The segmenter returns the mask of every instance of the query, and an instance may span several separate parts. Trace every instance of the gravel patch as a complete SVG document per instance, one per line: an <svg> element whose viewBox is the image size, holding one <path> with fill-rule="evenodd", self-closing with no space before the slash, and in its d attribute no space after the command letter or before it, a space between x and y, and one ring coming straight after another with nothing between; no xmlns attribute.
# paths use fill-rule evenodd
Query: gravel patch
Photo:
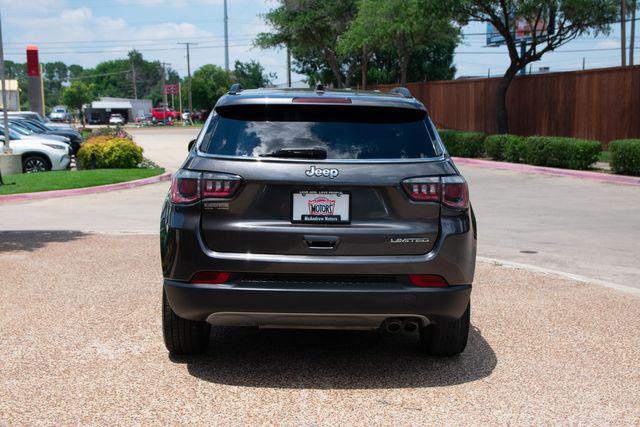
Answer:
<svg viewBox="0 0 640 427"><path fill-rule="evenodd" d="M472 329L468 347L462 355L448 360L420 355L415 336L390 336L376 332L276 331L230 328L216 329L207 355L191 358L169 358L162 342L160 314L161 278L157 236L131 235L94 235L72 232L0 233L0 424L140 424L210 425L215 424L391 424L414 425L437 424L637 424L640 417L640 333L640 298L605 288L498 265L479 264L472 300Z"/></svg>

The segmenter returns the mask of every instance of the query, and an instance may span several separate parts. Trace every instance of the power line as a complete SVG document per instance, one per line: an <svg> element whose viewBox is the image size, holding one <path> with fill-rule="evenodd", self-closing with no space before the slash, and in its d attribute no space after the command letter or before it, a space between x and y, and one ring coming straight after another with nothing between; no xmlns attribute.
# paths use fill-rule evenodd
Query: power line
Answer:
<svg viewBox="0 0 640 427"><path fill-rule="evenodd" d="M111 39L89 40L75 40L53 41L43 41L33 40L26 42L5 42L5 45L15 45L36 44L40 45L57 44L81 44L104 43L129 42L150 42L167 41L174 42L178 39L190 39L205 40L207 39L224 41L224 36L186 36L184 37L152 38L136 39ZM247 33L243 34L238 34L234 37L242 38L255 37L258 33Z"/></svg>
<svg viewBox="0 0 640 427"><path fill-rule="evenodd" d="M120 49L106 50L97 50L75 51L40 51L39 55L65 55L88 54L93 54L100 53L104 54L115 53L127 53L134 49L141 52L147 52L183 50L183 48L146 48L141 48ZM192 49L209 49L224 48L226 45L210 45L208 46L201 46L195 47ZM247 47L254 46L251 44L239 44L235 45L229 45L229 47ZM12 55L22 55L25 53L21 51L19 52L5 52L5 54Z"/></svg>
<svg viewBox="0 0 640 427"><path fill-rule="evenodd" d="M550 51L557 54L574 53L582 53L604 51L618 51L620 48L600 48L596 49L583 49L555 51ZM462 54L479 55L504 55L506 52L471 51L457 51L453 53L456 55ZM640 47L636 47L635 49L639 49Z"/></svg>

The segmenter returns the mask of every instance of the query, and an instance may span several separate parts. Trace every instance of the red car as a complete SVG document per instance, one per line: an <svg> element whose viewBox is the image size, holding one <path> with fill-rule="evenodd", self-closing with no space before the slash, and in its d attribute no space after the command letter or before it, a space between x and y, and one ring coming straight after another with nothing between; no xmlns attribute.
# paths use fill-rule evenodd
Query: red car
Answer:
<svg viewBox="0 0 640 427"><path fill-rule="evenodd" d="M179 113L176 112L171 109L167 109L166 111L162 108L152 108L152 117L159 121L164 121L165 117L165 113L166 115L166 119L176 120L179 116Z"/></svg>

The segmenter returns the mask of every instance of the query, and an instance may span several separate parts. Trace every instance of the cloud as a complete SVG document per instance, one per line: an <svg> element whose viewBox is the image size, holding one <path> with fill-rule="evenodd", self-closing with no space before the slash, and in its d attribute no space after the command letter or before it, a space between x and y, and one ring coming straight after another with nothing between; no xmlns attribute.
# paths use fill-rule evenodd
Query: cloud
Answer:
<svg viewBox="0 0 640 427"><path fill-rule="evenodd" d="M180 21L172 18L171 13L162 15L168 21L149 24L137 24L128 18L136 19L140 16L136 9L128 9L128 13L113 17L106 14L103 9L85 6L77 7L59 7L67 3L61 0L32 0L29 4L38 3L52 8L56 7L55 12L42 10L32 11L20 9L8 14L10 23L5 32L6 46L5 51L7 59L21 62L25 61L25 46L31 44L39 45L41 62L57 61L91 67L102 61L124 57L128 51L134 48L142 52L146 59L167 62L182 76L186 75L186 48L177 42L188 41L195 43L191 51L192 72L204 64L224 65L224 44L222 22L212 25L197 19ZM256 15L259 11L249 11L238 4L246 0L230 0L229 36L230 40L229 56L231 69L236 60L247 61L253 59L258 61L264 66L267 73L275 72L278 76L277 83L286 80L286 55L283 49L262 50L251 45L257 33L268 30L267 25ZM157 0L120 0L120 2L133 2L140 8L142 2L149 4ZM191 5L196 2L221 3L222 0L190 0ZM294 81L300 78L294 75ZM0 0L4 4L7 0Z"/></svg>

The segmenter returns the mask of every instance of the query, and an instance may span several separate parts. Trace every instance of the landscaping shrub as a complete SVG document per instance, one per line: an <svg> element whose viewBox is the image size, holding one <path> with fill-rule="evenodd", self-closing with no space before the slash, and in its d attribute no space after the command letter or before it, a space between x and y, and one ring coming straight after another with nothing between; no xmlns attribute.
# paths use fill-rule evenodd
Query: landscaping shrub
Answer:
<svg viewBox="0 0 640 427"><path fill-rule="evenodd" d="M104 135L89 138L82 146L77 155L77 158L80 168L85 169L93 168L92 161L92 152L95 158L95 168L136 168L142 162L143 158L142 154L143 150L140 146L136 145L131 139L112 137Z"/></svg>
<svg viewBox="0 0 640 427"><path fill-rule="evenodd" d="M525 147L524 138L516 135L502 134L504 135L492 135L485 138L484 147L487 156L495 160L505 160L518 163L524 157Z"/></svg>
<svg viewBox="0 0 640 427"><path fill-rule="evenodd" d="M90 138L101 136L105 136L121 138L125 138L133 140L133 137L123 129L119 127L114 128L110 127L100 128L94 129L91 133Z"/></svg>
<svg viewBox="0 0 640 427"><path fill-rule="evenodd" d="M609 146L609 150L611 154L611 160L610 165L614 172L620 174L640 176L640 139L629 139L625 140L618 140L610 142Z"/></svg>
<svg viewBox="0 0 640 427"><path fill-rule="evenodd" d="M480 157L484 151L484 142L486 135L480 132L471 132L447 130L440 130L439 133L442 140L450 155L460 157L470 157L468 158Z"/></svg>
<svg viewBox="0 0 640 427"><path fill-rule="evenodd" d="M534 165L575 169L588 169L592 164L596 162L601 149L601 145L598 141L594 141L562 137L553 137L533 136L526 138L526 149L525 158L526 162Z"/></svg>
<svg viewBox="0 0 640 427"><path fill-rule="evenodd" d="M506 142L504 152L505 160L509 162L518 163L524 162L526 157L526 151L527 145L524 137L511 135L511 138L508 138Z"/></svg>

